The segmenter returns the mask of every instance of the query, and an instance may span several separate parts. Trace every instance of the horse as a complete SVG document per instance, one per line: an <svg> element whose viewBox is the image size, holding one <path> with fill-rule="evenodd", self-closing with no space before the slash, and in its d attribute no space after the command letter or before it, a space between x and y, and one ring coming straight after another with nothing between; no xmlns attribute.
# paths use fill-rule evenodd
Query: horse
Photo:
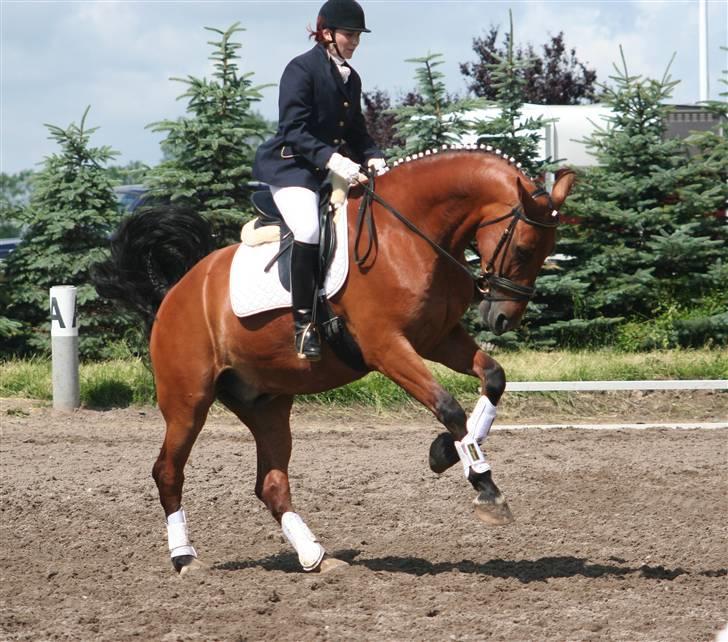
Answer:
<svg viewBox="0 0 728 642"><path fill-rule="evenodd" d="M571 170L559 170L550 194L499 151L485 146L442 147L397 160L388 172L376 179L375 190L365 181L349 190L347 209L350 269L343 288L329 301L360 349L364 367L351 367L325 344L320 362L298 360L293 345L293 323L290 309L278 309L238 319L229 303L229 272L236 245L210 252L209 230L200 215L166 206L136 214L124 222L112 242L111 258L97 272L97 290L138 310L151 329L149 346L159 408L166 424L164 440L152 471L167 520L168 541L173 567L181 575L203 566L191 542L186 512L182 508L183 470L215 399L232 411L253 434L257 455L256 496L264 503L297 553L303 570L323 572L347 563L329 556L293 507L287 470L292 446L290 418L294 395L319 393L351 382L374 370L384 374L432 413L447 430L434 438L429 451L429 466L438 475L460 461L467 479L476 491L475 514L483 523L506 524L514 518L481 448L507 383L503 367L477 345L460 322L465 311L478 298L481 318L497 335L518 327L540 269L555 245L558 212L575 180ZM479 380L481 396L469 418L454 397L437 382L424 360L437 362ZM474 276L465 256L469 248L477 253L482 275ZM362 204L369 208L370 225L356 224Z"/></svg>

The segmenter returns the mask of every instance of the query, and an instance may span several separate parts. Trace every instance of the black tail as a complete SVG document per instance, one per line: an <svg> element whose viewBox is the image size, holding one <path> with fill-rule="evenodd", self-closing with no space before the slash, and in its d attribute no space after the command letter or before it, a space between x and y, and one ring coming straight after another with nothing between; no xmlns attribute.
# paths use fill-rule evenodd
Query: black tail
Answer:
<svg viewBox="0 0 728 642"><path fill-rule="evenodd" d="M169 289L195 264L215 249L210 225L205 218L193 211L172 206L147 207L124 220L111 240L111 253L108 259L96 265L93 271L92 280L98 293L106 298L118 301L128 309L140 315L150 331L158 308Z"/></svg>

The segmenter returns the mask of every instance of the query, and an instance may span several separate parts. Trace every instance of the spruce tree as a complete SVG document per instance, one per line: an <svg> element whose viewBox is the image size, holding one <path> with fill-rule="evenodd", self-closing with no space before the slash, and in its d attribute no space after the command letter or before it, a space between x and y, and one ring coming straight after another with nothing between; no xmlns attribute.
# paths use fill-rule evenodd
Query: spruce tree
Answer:
<svg viewBox="0 0 728 642"><path fill-rule="evenodd" d="M724 259L728 231L724 217L713 215L725 206L728 191L726 180L726 156L690 156L685 141L666 137L666 122L670 107L665 103L677 82L671 79L667 70L661 81L630 75L622 53L622 65L611 78L613 85L605 88L605 101L613 110L606 123L585 141L600 164L583 172L563 212L575 224L563 226L558 251L571 257L557 275L541 277L538 285L543 294L534 310L542 327L534 334L541 339L574 344L603 343L618 340L627 348L662 347L700 342L700 337L690 333L690 322L680 331L681 320L695 319L694 311L704 308L707 302L726 302L726 272ZM728 326L717 315L714 340L728 340ZM692 323L705 339L705 330Z"/></svg>
<svg viewBox="0 0 728 642"><path fill-rule="evenodd" d="M417 92L422 99L405 104L391 110L395 118L394 128L396 138L405 141L404 145L395 145L386 152L388 157L393 158L460 141L462 135L470 131L472 126L466 112L482 105L478 99L460 99L449 96L443 81L444 74L436 68L443 64L442 54L429 52L427 56L405 60L409 62L420 65L416 70Z"/></svg>
<svg viewBox="0 0 728 642"><path fill-rule="evenodd" d="M693 182L702 187L696 190L705 203L705 211L717 222L722 221L721 232L715 237L725 241L728 211L728 89L728 70L724 70L718 82L725 87L720 94L721 100L707 101L703 104L707 110L716 116L717 124L712 130L695 133L686 139L690 159L689 166ZM674 322L674 331L681 345L695 345L709 343L728 344L728 256L723 249L723 255L707 269L705 293L696 306ZM722 51L728 51L724 46Z"/></svg>
<svg viewBox="0 0 728 642"><path fill-rule="evenodd" d="M6 355L12 352L45 352L50 345L49 304L49 287L56 285L75 285L77 290L80 353L97 359L107 355L111 339L121 336L124 325L109 304L98 296L89 279L90 267L105 256L109 235L118 222L117 206L111 182L103 166L118 154L107 146L95 147L90 145L90 137L98 128L86 128L87 107L79 124L72 124L65 129L46 124L52 138L60 147L60 152L47 157L43 168L34 178L30 203L16 214L25 229L22 243L6 258L2 296L6 317L0 320L1 352Z"/></svg>
<svg viewBox="0 0 728 642"><path fill-rule="evenodd" d="M521 163L525 171L531 175L539 175L547 169L547 163L552 159L539 159L539 146L544 128L548 121L542 117L522 119L526 88L525 70L529 64L529 59L517 56L514 52L514 32L512 14L509 10L510 29L507 36L504 56L493 52L494 62L487 65L495 98L495 103L500 109L498 116L493 119L475 121L475 130L483 142L498 148Z"/></svg>
<svg viewBox="0 0 728 642"><path fill-rule="evenodd" d="M32 170L24 170L16 174L0 173L0 238L16 237L22 232L17 220L18 212L27 204L30 193L30 185L33 174Z"/></svg>
<svg viewBox="0 0 728 642"><path fill-rule="evenodd" d="M189 205L207 217L212 223L219 247L238 240L240 226L251 214L249 182L255 149L270 131L264 119L252 110L254 104L260 100L262 86L253 86L251 79L253 73L239 74L237 61L240 57L236 52L242 46L231 39L235 34L245 30L236 23L224 31L208 27L204 28L219 35L219 40L208 42L215 49L210 57L215 67L212 79L189 77L171 79L187 85L187 90L178 98L187 100L187 115L177 120L166 120L148 125L153 131L168 133L161 145L168 158L153 170L146 181L159 197L168 197L173 202Z"/></svg>

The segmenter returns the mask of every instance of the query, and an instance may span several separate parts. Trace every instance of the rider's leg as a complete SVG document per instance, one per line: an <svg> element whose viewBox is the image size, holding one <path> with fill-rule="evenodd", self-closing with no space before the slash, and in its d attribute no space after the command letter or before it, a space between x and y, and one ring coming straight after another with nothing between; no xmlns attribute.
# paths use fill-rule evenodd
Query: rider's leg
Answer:
<svg viewBox="0 0 728 642"><path fill-rule="evenodd" d="M312 315L317 285L319 226L318 214L319 200L317 192L300 187L270 187L273 198L294 237L291 256L291 288L295 334L295 346L298 357L314 361L320 359L321 349L317 331L312 322Z"/></svg>

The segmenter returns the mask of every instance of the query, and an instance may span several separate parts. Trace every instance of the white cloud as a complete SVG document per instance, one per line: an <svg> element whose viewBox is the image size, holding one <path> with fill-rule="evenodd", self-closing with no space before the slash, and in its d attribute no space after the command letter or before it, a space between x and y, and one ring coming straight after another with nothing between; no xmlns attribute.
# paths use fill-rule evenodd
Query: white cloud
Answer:
<svg viewBox="0 0 728 642"><path fill-rule="evenodd" d="M305 34L323 0L304 2L156 2L102 1L68 2L15 2L3 0L1 38L2 170L13 172L33 165L55 149L42 123L47 122L64 126L79 119L87 105L91 103L90 122L100 127L94 142L121 149L126 160L139 159L154 163L159 159L158 138L143 128L150 122L183 114L185 102L175 100L185 86L168 81L170 76L203 76L211 74L209 41L217 38L202 27L226 28L238 20L247 30L236 38L243 44L241 72L255 71L254 83L277 83L286 61L311 46ZM654 2L611 0L584 2L535 0L528 2L361 0L373 33L365 36L353 63L363 77L365 88L380 87L395 96L414 87L414 66L403 59L441 51L445 56L444 70L450 91L465 92L465 81L459 71L459 63L475 59L471 39L484 33L492 23L506 27L509 7L513 9L517 41L542 45L550 36L564 30L567 45L576 49L578 59L596 68L602 81L612 72L612 63L619 61L618 45L622 43L631 72L660 77L673 51L678 51L672 75L682 80L675 93L675 101L691 102L697 99L697 4L695 0ZM718 47L726 41L726 2L709 2L711 49L711 87L717 96L717 79L726 62ZM277 115L277 89L267 89L260 110L271 119Z"/></svg>

